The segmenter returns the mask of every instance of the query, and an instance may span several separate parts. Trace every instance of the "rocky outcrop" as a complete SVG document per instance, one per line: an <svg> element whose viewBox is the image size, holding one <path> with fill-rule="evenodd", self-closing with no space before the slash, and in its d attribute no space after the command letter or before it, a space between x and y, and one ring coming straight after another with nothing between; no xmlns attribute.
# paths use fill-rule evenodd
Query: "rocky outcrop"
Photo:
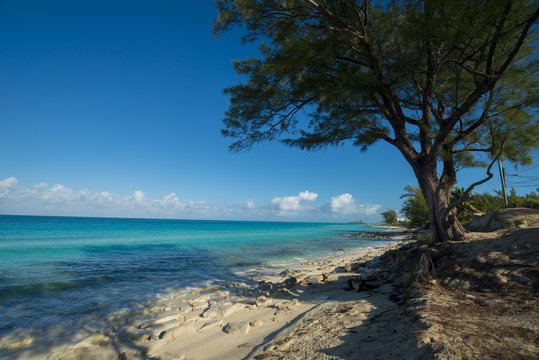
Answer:
<svg viewBox="0 0 539 360"><path fill-rule="evenodd" d="M539 209L519 208L511 208L507 209L501 209L492 213L488 213L464 225L464 226L468 231L477 232L491 232L504 229L516 229L530 227L535 227L539 226Z"/></svg>

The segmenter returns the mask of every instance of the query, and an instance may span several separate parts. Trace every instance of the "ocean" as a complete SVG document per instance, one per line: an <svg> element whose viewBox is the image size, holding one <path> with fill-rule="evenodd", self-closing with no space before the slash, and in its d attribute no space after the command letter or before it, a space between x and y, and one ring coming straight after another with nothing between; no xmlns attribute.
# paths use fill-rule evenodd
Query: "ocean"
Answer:
<svg viewBox="0 0 539 360"><path fill-rule="evenodd" d="M135 309L150 301L187 292L193 289L227 285L236 282L245 282L247 275L290 263L323 257L352 248L367 247L379 244L377 240L346 236L345 233L376 230L355 224L176 220L23 216L2 216L0 218L0 337L12 332L27 329L46 329L69 326Z"/></svg>

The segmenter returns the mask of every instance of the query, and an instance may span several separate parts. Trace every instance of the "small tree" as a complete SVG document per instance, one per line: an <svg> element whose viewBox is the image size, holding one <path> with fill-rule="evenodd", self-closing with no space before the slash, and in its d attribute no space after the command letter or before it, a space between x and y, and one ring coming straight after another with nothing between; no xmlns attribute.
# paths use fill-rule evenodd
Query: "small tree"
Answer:
<svg viewBox="0 0 539 360"><path fill-rule="evenodd" d="M429 222L429 211L427 203L422 193L420 188L416 186L407 185L405 188L405 193L400 197L404 199L404 202L401 211L409 221L409 225L413 226L422 227L426 226Z"/></svg>
<svg viewBox="0 0 539 360"><path fill-rule="evenodd" d="M396 225L398 221L397 218L397 214L395 210L388 210L386 211L381 213L381 214L384 218L384 224L389 225Z"/></svg>
<svg viewBox="0 0 539 360"><path fill-rule="evenodd" d="M245 149L260 141L280 139L289 145L307 149L316 149L349 141L363 150L377 141L384 141L397 149L412 168L425 199L435 240L459 239L465 233L455 214L455 207L465 201L474 187L492 178L491 167L503 151L504 159L522 164L531 162L530 151L539 145L539 127L534 116L537 103L537 58L534 54L535 39L532 27L539 15L538 3L532 0L445 0L392 1L348 0L332 1L310 0L217 0L219 16L214 28L218 34L238 25L246 28L245 41L263 40L260 44L262 59L250 58L235 62L235 69L247 80L225 90L231 97L223 134L237 140L230 147L235 150ZM487 176L468 187L456 202L451 202L452 187L457 183L457 170L467 166L485 166Z"/></svg>

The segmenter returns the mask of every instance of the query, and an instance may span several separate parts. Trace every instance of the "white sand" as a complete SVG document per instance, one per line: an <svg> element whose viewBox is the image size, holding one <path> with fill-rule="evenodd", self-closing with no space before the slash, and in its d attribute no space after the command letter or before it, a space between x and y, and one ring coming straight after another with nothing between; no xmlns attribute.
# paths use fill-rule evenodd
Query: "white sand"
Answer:
<svg viewBox="0 0 539 360"><path fill-rule="evenodd" d="M258 354L270 350L286 353L291 346L294 350L290 358L337 358L350 350L349 346L343 348L341 336L377 312L390 310L397 306L387 299L391 289L391 284L382 285L376 292L344 291L349 279L377 278L376 258L389 249L398 248L399 242L391 242L377 247L343 251L341 254L280 269L269 275L255 275L251 286L244 283L235 283L224 289L178 296L151 303L146 308L103 320L101 328L89 327L80 333L56 335L46 341L35 337L18 339L2 339L0 346L12 350L6 353L9 359L45 359L49 360L96 359L147 359L151 358L163 360L184 359L224 359L265 358ZM294 343L294 335L305 337L305 332L312 336L313 344ZM325 349L337 348L336 352L325 357L324 352L316 351L316 346L321 346ZM369 261L372 265L351 270L350 264ZM407 345L406 339L400 339L394 349ZM285 336L287 344L278 341ZM325 326L317 327L320 322L324 322ZM379 351L387 351L385 347Z"/></svg>

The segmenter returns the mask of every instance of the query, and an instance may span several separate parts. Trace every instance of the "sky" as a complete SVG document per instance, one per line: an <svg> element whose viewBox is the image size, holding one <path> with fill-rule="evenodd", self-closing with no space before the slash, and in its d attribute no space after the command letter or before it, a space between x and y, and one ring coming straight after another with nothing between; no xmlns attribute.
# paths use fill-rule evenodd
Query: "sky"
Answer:
<svg viewBox="0 0 539 360"><path fill-rule="evenodd" d="M262 143L248 151L236 153L227 150L230 140L221 135L222 122L229 100L222 90L242 80L233 70L232 60L258 55L256 44L242 44L240 28L218 38L212 34L212 21L217 16L214 1L136 1L60 1L0 0L0 214L133 217L233 220L312 221L342 222L356 220L379 223L381 210L400 209L404 185L416 183L413 173L397 150L386 144L376 144L363 153L349 144L310 153L278 143ZM466 186L482 177L485 170L468 170L460 175L459 186ZM539 168L512 169L507 165L509 174L524 170L529 177L539 176ZM497 177L478 189L482 192L500 188ZM537 181L517 183L519 192L530 192Z"/></svg>

